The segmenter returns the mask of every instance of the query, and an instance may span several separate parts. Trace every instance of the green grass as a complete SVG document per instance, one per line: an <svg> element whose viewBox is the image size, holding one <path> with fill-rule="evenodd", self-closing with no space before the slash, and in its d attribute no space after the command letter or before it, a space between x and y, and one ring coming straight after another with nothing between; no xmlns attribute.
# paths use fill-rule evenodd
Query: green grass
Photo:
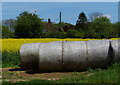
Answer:
<svg viewBox="0 0 120 85"><path fill-rule="evenodd" d="M28 81L16 82L16 84L19 83L29 84L30 82L30 84L41 83L47 83L45 84L50 83L64 83L62 84L69 83L118 83L119 79L118 81L119 77L118 79L119 75L120 77L119 73L120 67L120 63L116 63L114 64L107 69L94 69L96 70L91 69L87 71L87 73L88 75L83 74L79 75L81 73L79 72L74 72L70 75L76 75L76 77L74 78L65 78L58 80L53 80L55 81L51 80L45 80L39 79L41 80L36 79ZM4 83L13 83L11 82L3 82L3 84L4 85Z"/></svg>
<svg viewBox="0 0 120 85"><path fill-rule="evenodd" d="M116 64L112 64L112 66L111 66L106 69L94 69L88 68L87 72L86 70L87 75L85 74L81 74L81 72L72 72L70 76L74 76L72 75L76 76L74 78L70 77L63 77L62 79L56 80L52 81L54 80L48 80L36 79L28 81L16 82L15 83L28 83L26 84L32 83L30 84L39 83L64 83L62 84L67 83L116 83L120 82L118 79L120 79L120 63L114 63ZM2 64L3 62L2 66L5 67L18 67L18 66L20 63L19 53L6 52L2 52L2 62L3 60ZM12 83L14 82L8 82L4 81L3 84L4 85L8 83ZM15 73L12 73L8 74L12 76Z"/></svg>
<svg viewBox="0 0 120 85"><path fill-rule="evenodd" d="M20 65L20 60L19 53L18 52L14 53L16 52L9 52L6 51L2 52L2 65L3 69L5 67L18 67L19 63Z"/></svg>
<svg viewBox="0 0 120 85"><path fill-rule="evenodd" d="M57 82L61 83L61 82L65 83L69 82L70 83L118 83L118 79L120 78L118 78L120 75L119 74L120 64L116 64L118 63L114 64L106 70L100 69L102 70L97 69L89 72L87 73L92 75L89 75L91 76L85 75L84 74L79 76L75 78L70 78L62 79L55 82Z"/></svg>

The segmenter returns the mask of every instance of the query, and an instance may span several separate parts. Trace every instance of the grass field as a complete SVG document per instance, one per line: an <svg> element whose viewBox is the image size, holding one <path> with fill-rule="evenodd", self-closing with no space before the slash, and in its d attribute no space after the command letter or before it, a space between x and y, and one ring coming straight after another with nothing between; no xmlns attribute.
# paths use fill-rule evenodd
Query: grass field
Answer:
<svg viewBox="0 0 120 85"><path fill-rule="evenodd" d="M38 83L36 84L41 83L118 83L119 79L118 81L120 75L119 74L120 68L120 64L116 63L117 64L114 64L107 69L96 69L94 70L89 68L87 71L81 72L61 72L45 73L36 73L31 74L27 73L24 71L17 70L13 70L13 68L4 68L3 71L3 83L19 83L23 84L28 83L33 84Z"/></svg>
<svg viewBox="0 0 120 85"><path fill-rule="evenodd" d="M39 83L72 83L117 83L120 75L119 76L120 68L120 63L116 63L106 69L94 69L88 68L88 70L83 72L61 72L45 73L41 73L29 74L29 73L25 71L21 71L18 69L20 69L18 65L20 64L19 50L21 46L21 45L31 43L44 43L56 41L85 41L92 40L90 39L2 39L2 58L3 76L3 85L9 83L32 83L30 84ZM99 39L91 39L93 40L97 40ZM13 69L13 71L9 71L12 69ZM14 69L18 68L17 69L17 70ZM116 39L115 37L114 39Z"/></svg>

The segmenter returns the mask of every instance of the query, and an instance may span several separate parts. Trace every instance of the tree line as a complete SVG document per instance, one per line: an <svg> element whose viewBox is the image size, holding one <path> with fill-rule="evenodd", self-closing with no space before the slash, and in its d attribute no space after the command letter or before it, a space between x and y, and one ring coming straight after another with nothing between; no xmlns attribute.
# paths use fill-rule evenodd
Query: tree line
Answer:
<svg viewBox="0 0 120 85"><path fill-rule="evenodd" d="M13 30L10 30L8 26L3 24L2 29L2 38L101 38L99 39L106 38L116 38L120 37L120 22L112 23L111 22L109 18L102 16L102 14L98 13L94 14L90 17L91 19L91 21L89 21L85 13L83 12L80 13L77 20L75 25L73 25L69 23L60 22L58 23L52 23L50 19L48 19L48 22L43 22L43 19L39 18L39 16L35 13L30 13L26 11L24 11L15 19L17 20L12 20L12 26Z"/></svg>

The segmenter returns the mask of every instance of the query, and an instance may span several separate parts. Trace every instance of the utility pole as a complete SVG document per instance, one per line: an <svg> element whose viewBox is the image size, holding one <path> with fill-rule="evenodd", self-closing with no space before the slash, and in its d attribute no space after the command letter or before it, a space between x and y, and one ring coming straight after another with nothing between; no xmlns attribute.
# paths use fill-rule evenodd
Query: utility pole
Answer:
<svg viewBox="0 0 120 85"><path fill-rule="evenodd" d="M60 32L64 31L63 30L63 28L61 28L61 13L60 11L60 15L59 18L60 16L59 28Z"/></svg>
<svg viewBox="0 0 120 85"><path fill-rule="evenodd" d="M59 22L61 25L61 11L60 14L60 22Z"/></svg>

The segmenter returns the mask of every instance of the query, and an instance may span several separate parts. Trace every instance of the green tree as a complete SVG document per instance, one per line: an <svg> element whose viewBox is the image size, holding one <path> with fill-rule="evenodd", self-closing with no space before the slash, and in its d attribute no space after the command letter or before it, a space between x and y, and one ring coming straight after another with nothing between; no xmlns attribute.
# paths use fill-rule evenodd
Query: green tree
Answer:
<svg viewBox="0 0 120 85"><path fill-rule="evenodd" d="M116 37L120 37L120 22L116 22L118 23L113 24L113 32L112 32L115 38Z"/></svg>
<svg viewBox="0 0 120 85"><path fill-rule="evenodd" d="M86 23L86 31L85 29L83 38L95 38L95 34L96 35L94 30L91 26L93 25L91 24L93 23L90 22Z"/></svg>
<svg viewBox="0 0 120 85"><path fill-rule="evenodd" d="M79 31L81 30L81 29L85 31L86 27L87 19L86 14L83 12L79 14L78 19L76 23L75 29Z"/></svg>
<svg viewBox="0 0 120 85"><path fill-rule="evenodd" d="M67 32L67 37L70 38L83 38L84 34L85 33L81 31L81 33L74 29L69 29Z"/></svg>
<svg viewBox="0 0 120 85"><path fill-rule="evenodd" d="M8 27L4 26L2 26L2 38L13 38L14 36L14 31L10 31Z"/></svg>
<svg viewBox="0 0 120 85"><path fill-rule="evenodd" d="M105 17L101 17L99 18L98 18L94 20L93 21L91 25L91 29L94 30L95 34L94 32L94 37L97 38L109 38L111 35L113 27L112 28L112 23L109 21L111 20Z"/></svg>
<svg viewBox="0 0 120 85"><path fill-rule="evenodd" d="M85 13L83 12L81 13L80 13L77 21L76 24L80 24L87 23L87 18Z"/></svg>
<svg viewBox="0 0 120 85"><path fill-rule="evenodd" d="M29 13L25 11L26 12L23 12L17 17L15 29L15 37L18 38L38 38L42 36L43 28L42 21L41 23L42 19L39 18L38 15L37 15L34 13Z"/></svg>

